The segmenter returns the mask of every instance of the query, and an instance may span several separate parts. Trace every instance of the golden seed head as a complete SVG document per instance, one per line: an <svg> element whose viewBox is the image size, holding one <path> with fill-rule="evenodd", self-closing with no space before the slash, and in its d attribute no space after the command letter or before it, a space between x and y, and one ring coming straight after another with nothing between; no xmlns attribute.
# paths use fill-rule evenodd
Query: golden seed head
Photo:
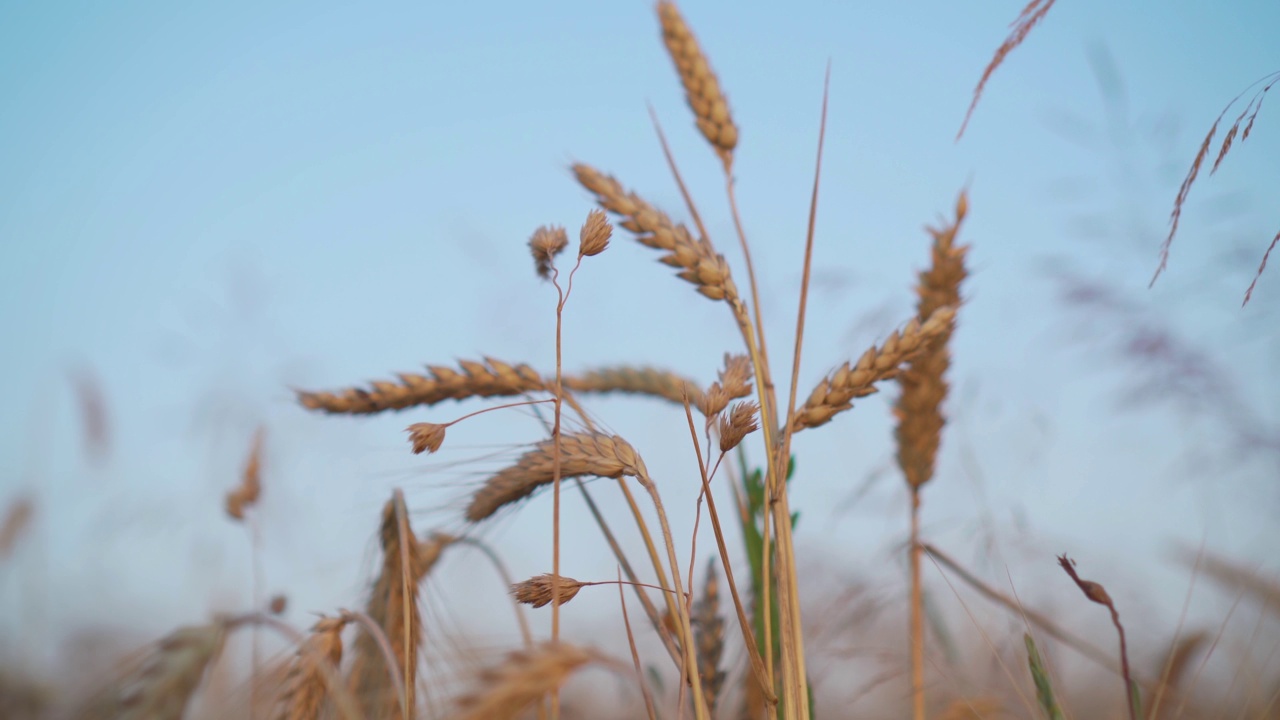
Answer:
<svg viewBox="0 0 1280 720"><path fill-rule="evenodd" d="M589 214L580 231L579 257L595 256L604 251L608 246L612 231L612 227L603 211L598 209L593 209Z"/></svg>
<svg viewBox="0 0 1280 720"><path fill-rule="evenodd" d="M434 453L440 448L445 438L447 425L423 422L410 425L406 430L410 433L410 440L413 446L413 452L418 455L423 452Z"/></svg>
<svg viewBox="0 0 1280 720"><path fill-rule="evenodd" d="M534 259L537 273L542 279L549 279L552 270L555 256L564 250L568 243L567 233L563 227L557 226L542 226L535 231L529 242L530 251Z"/></svg>
<svg viewBox="0 0 1280 720"><path fill-rule="evenodd" d="M544 574L513 585L511 589L512 594L518 602L530 605L535 608L543 607L553 602L553 583L556 579L556 575ZM565 604L574 598L585 584L568 577L560 576L558 580L557 587L560 604Z"/></svg>
<svg viewBox="0 0 1280 720"><path fill-rule="evenodd" d="M719 423L720 440L719 445L722 452L728 452L739 445L746 436L758 429L757 414L760 406L753 401L735 403L730 411L726 414L721 415Z"/></svg>

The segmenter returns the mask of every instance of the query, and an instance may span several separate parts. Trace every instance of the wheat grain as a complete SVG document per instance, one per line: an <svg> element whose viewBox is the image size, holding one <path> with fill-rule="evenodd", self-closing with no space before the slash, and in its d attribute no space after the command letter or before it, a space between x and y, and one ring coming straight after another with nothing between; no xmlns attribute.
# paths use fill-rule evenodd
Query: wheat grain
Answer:
<svg viewBox="0 0 1280 720"><path fill-rule="evenodd" d="M617 180L587 165L579 163L571 166L576 178L583 187L595 194L601 207L623 218L619 225L635 234L637 241L646 246L668 252L659 261L672 267L680 268L679 277L695 285L699 293L713 300L727 300L732 304L739 302L737 289L732 279L727 262L719 255L705 238L695 240L684 225L674 223L667 215L633 193L625 190Z"/></svg>
<svg viewBox="0 0 1280 720"><path fill-rule="evenodd" d="M399 382L374 381L369 388L349 388L334 392L297 391L298 402L306 408L333 414L372 414L418 406L431 406L447 400L461 400L474 397L514 396L548 389L548 385L538 373L526 364L511 365L492 358L485 358L483 362L459 360L459 370L440 366L429 366L427 374L398 374Z"/></svg>
<svg viewBox="0 0 1280 720"><path fill-rule="evenodd" d="M658 3L658 12L664 43L679 74L689 106L694 113L697 127L719 155L727 171L732 167L733 153L740 135L734 123L726 100L718 81L696 39L674 3L664 1Z"/></svg>
<svg viewBox="0 0 1280 720"><path fill-rule="evenodd" d="M837 414L852 407L852 400L876 393L875 383L896 377L901 366L923 348L925 344L950 328L955 316L955 308L947 307L934 311L924 323L914 318L900 331L895 331L881 346L868 349L854 364L845 363L816 386L802 407L796 410L789 422L792 431L821 426Z"/></svg>
<svg viewBox="0 0 1280 720"><path fill-rule="evenodd" d="M482 487L475 492L465 514L466 519L472 522L480 522L490 517L503 507L528 497L540 487L552 483L555 477L554 440L546 440L537 444L534 449L524 454L515 465L504 469L489 478ZM647 477L647 470L634 448L621 437L592 432L565 435L560 438L559 459L559 476L563 479L587 476L617 478L624 475L642 477Z"/></svg>

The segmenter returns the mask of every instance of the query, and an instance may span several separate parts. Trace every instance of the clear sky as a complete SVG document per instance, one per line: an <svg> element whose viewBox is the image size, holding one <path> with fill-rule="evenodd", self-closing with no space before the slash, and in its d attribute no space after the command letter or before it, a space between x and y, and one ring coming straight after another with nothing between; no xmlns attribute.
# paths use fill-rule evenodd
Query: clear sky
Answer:
<svg viewBox="0 0 1280 720"><path fill-rule="evenodd" d="M394 486L405 488L418 527L460 528L456 511L468 488L541 434L527 412L484 416L454 428L439 456L411 457L402 429L411 421L453 419L472 405L366 419L312 417L292 403L289 387L332 388L480 355L553 367L554 293L535 277L524 243L539 224L578 226L592 205L566 167L589 161L683 219L645 107L653 104L717 243L745 285L716 159L695 132L648 2L466 3L79 3L58 1L0 4L0 373L10 384L0 411L0 503L29 490L39 503L35 535L0 575L10 628L25 647L46 647L78 625L113 621L152 633L248 602L248 534L221 515L221 494L235 482L255 427L266 424L269 441L261 520L267 588L293 598L292 620L357 602L372 565L378 509ZM1274 564L1277 452L1231 445L1240 420L1274 443L1280 423L1277 268L1263 276L1251 306L1238 305L1267 241L1280 229L1280 108L1265 105L1250 138L1193 191L1166 276L1146 290L1176 190L1209 125L1234 94L1279 66L1277 2L1122 3L1063 0L995 74L962 142L953 141L977 79L1022 3L687 3L682 6L726 88L741 134L735 171L775 354L790 346L825 64L833 67L809 335L800 384L803 389L910 317L912 273L928 260L924 224L936 221L968 186L972 275L956 339L952 423L924 510L927 536L996 576L1049 583L1054 553L1071 552L1092 577L1113 579L1122 598L1174 619L1188 572L1167 556L1177 542ZM567 369L619 361L660 364L707 382L739 341L724 307L702 299L623 233L581 270L565 319ZM872 397L845 417L796 440L800 550L852 576L903 579L892 563L906 530L906 498L893 467L888 404ZM1169 328L1227 376L1200 399L1239 394L1241 406L1183 405L1165 385L1144 405L1127 392L1156 376L1118 361L1119 320ZM598 415L642 451L688 544L695 484L682 414L650 401L605 401ZM550 571L549 502L544 497L482 533L506 552L517 576ZM87 462L71 377L95 376L107 407L110 453L104 463ZM451 570L481 600L445 611L478 633L485 613L505 613L497 581L465 562ZM574 525L564 571L581 579L612 578L614 564L590 527ZM1060 284L1067 271L1116 293L1109 311L1064 303ZM985 527L1005 550L997 561L980 549Z"/></svg>

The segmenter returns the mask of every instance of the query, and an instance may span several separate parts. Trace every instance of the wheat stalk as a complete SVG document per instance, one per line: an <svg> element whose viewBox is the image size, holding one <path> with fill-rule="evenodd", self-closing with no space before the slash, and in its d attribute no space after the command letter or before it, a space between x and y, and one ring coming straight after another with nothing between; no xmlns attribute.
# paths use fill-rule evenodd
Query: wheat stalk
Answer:
<svg viewBox="0 0 1280 720"><path fill-rule="evenodd" d="M388 668L374 636L362 630L355 641L355 660L350 671L349 681L365 715L372 717L392 717L398 712L400 700L390 688L388 672L397 672L404 676L405 697L403 701L411 714L415 705L415 679L419 651L423 638L423 628L418 600L419 584L438 560L445 536L435 543L424 543L413 536L402 495L398 490L383 508L380 541L383 552L383 564L367 605L367 614L385 633L399 668Z"/></svg>
<svg viewBox="0 0 1280 720"><path fill-rule="evenodd" d="M924 610L921 572L922 550L919 539L920 490L933 476L945 418L940 408L949 391L945 376L950 363L948 344L954 324L949 324L911 357L896 379L902 390L894 409L896 420L897 460L910 490L910 542L911 602L910 621L911 675L913 718L925 720L924 668ZM964 262L967 247L955 245L955 238L967 211L967 196L962 192L957 200L954 222L939 229L928 228L933 239L930 268L920 273L916 290L918 298L916 319L923 323L942 308L957 308L960 303L960 286L967 274Z"/></svg>

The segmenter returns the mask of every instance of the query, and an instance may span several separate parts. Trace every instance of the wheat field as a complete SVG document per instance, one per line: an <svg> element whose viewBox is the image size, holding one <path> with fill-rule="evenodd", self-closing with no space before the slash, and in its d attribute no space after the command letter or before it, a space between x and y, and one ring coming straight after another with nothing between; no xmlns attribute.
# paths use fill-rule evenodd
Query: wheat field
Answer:
<svg viewBox="0 0 1280 720"><path fill-rule="evenodd" d="M917 238L900 238L916 259L912 268L883 267L868 253L865 272L894 275L908 301L883 334L847 356L816 356L814 336L830 335L818 216L832 199L823 186L825 147L832 137L830 77L817 98L807 209L785 270L761 244L739 202L737 171L756 137L701 41L731 32L713 21L694 29L678 5L664 0L653 7L652 27L634 30L661 42L688 114L651 111L668 188L631 187L626 168L574 157L565 184L584 199L581 213L528 229L527 240L501 249L521 256L538 296L516 301L544 308L546 358L445 353L414 372L388 371L368 382L289 388L289 411L338 436L370 418L399 423L398 451L449 479L449 502L425 504L419 482L394 479L375 513L349 512L369 537L365 565L345 566L312 556L301 563L358 590L359 603L300 613L263 565L261 544L287 522L262 512L282 443L269 423L239 439L238 475L221 478L221 517L249 546L253 603L201 617L93 668L39 677L0 667L0 716L10 718L348 720L451 718L934 718L1280 719L1280 586L1273 571L1199 547L1182 547L1174 564L1197 592L1219 592L1233 600L1211 625L1182 614L1174 625L1153 627L1156 604L1118 564L1092 562L1032 541L1021 548L1037 569L1023 577L993 551L978 560L929 518L951 495L938 496L939 485L965 482L939 460L946 449L965 445L952 419L961 401L955 376L972 306L987 279L970 226L991 209L964 183ZM893 440L884 472L898 506L885 512L893 588L876 586L883 574L851 579L839 560L809 550L803 532L823 533L791 488L828 480L808 472L804 453L819 445L855 449L845 422L861 414ZM578 311L603 302L592 274L605 261L631 263L625 272L688 309L652 347L680 344L686 319L719 323L707 336L728 342L694 378L644 357L585 364L574 354L585 344L607 350L631 330L620 312L603 329L589 326ZM1032 0L977 76L968 107L957 107L959 142L984 120L993 82L1058 11L1053 0ZM37 505L19 496L0 520L0 564L26 544ZM618 430L632 407L657 408L676 447L652 447L653 436L626 437ZM109 442L94 382L83 378L78 391L87 444L103 455ZM477 608L508 646L452 632L451 618ZM1174 202L1173 224L1157 262L1165 273L1182 206L1209 149L1212 130ZM515 415L538 433L531 442L494 435L486 422ZM1266 84L1220 145L1215 171L1239 133L1249 136ZM507 292L476 276L458 306ZM667 136L695 132L701 156L677 157ZM614 573L585 576L573 565L585 548ZM1103 302L1106 295L1063 280L1076 303ZM783 313L769 302L787 273L796 276ZM513 577L511 558L540 558L537 572ZM1247 292L1266 302L1265 256ZM304 537L294 550L302 557L323 546ZM980 535L995 521L979 516L967 534ZM1264 429L1253 443L1280 458ZM426 306L420 317L454 313L457 307ZM613 634L591 629L603 609ZM424 360L386 356L387 369ZM622 245L643 250L615 261Z"/></svg>

